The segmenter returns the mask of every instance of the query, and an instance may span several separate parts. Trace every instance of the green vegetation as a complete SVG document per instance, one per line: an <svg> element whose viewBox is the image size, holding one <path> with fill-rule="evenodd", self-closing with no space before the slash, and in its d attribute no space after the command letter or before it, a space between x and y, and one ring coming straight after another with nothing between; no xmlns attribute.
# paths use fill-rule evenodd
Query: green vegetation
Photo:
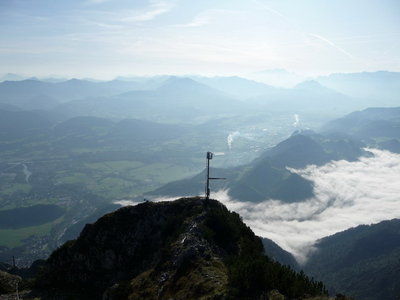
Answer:
<svg viewBox="0 0 400 300"><path fill-rule="evenodd" d="M86 163L85 166L89 167L87 168L93 169L99 172L101 172L100 171L109 173L110 172L118 172L123 171L125 172L130 170L131 169L135 169L144 165L142 163L138 161L106 161L108 162L104 162Z"/></svg>
<svg viewBox="0 0 400 300"><path fill-rule="evenodd" d="M263 247L260 239L255 236L252 232L242 221L239 215L233 212L229 213L225 207L214 208L207 213L203 228L206 237L210 242L214 243L226 251L227 255L225 261L228 272L228 281L229 299L259 299L269 291L275 289L279 291L290 298L294 298L306 295L323 295L327 293L323 283L309 278L302 272L298 273L287 266L282 266L280 263L272 261L269 257L263 255Z"/></svg>
<svg viewBox="0 0 400 300"><path fill-rule="evenodd" d="M366 225L356 227L323 239L317 244L318 250L310 258L305 268L308 273L319 279L324 281L329 289L331 293L341 292L359 299L373 300L378 299L396 299L400 294L400 280L398 275L400 271L400 220L394 219L395 220L386 221L373 225L366 226Z"/></svg>
<svg viewBox="0 0 400 300"><path fill-rule="evenodd" d="M63 221L63 217L61 217L56 220L42 225L36 226L27 227L18 229L0 229L0 246L13 247L17 247L23 245L24 240L34 235L37 236L44 236L49 234L54 226L61 223Z"/></svg>
<svg viewBox="0 0 400 300"><path fill-rule="evenodd" d="M273 261L264 255L262 242L241 220L240 215L228 211L226 207L215 200L206 200L197 197L180 199L172 202L162 202L158 203L146 202L133 207L122 208L101 218L95 223L86 227L77 240L66 243L52 254L37 282L37 286L46 290L54 288L63 291L73 292L84 290L86 298L97 298L106 291L116 299L169 299L173 298L192 299L261 299L274 289L291 299L296 299L327 294L323 284L307 277L303 272L298 273ZM114 287L109 289L111 281Z"/></svg>
<svg viewBox="0 0 400 300"><path fill-rule="evenodd" d="M162 292L161 299L171 299L175 298L182 299L199 299L203 300L210 299L219 299L225 295L227 282L227 271L225 265L219 260L208 261L203 259L196 259L187 266L185 270L181 270L174 281L170 284L166 285ZM128 282L121 284L120 288L114 291L112 295L118 299L129 299L133 300L146 299L156 299L160 297L159 285L153 280L156 275L156 270L152 269L144 272Z"/></svg>
<svg viewBox="0 0 400 300"><path fill-rule="evenodd" d="M11 195L15 193L29 194L32 188L32 185L30 184L26 184L19 183L15 184L12 184L11 186L3 188L0 190L0 194L3 195Z"/></svg>
<svg viewBox="0 0 400 300"><path fill-rule="evenodd" d="M303 272L297 273L288 267L280 265L279 263L271 261L268 257L260 257L249 256L238 259L233 259L228 262L229 276L229 285L231 289L231 299L258 299L269 291L274 289L278 290L289 298L294 298L306 295L319 295L323 294L327 295L327 292L322 282L308 278Z"/></svg>
<svg viewBox="0 0 400 300"><path fill-rule="evenodd" d="M247 116L225 118L200 125L172 125L172 116L168 125L136 120L126 120L118 122L94 117L79 117L53 123L45 119L48 115L42 115L32 112L22 112L0 111L0 155L3 159L0 163L0 211L39 204L55 204L65 208L66 214L62 222L53 228L50 235L43 235L41 228L27 230L24 234L19 234L12 238L12 233L4 232L0 244L9 247L22 244L29 251L30 244L25 245L22 238L30 234L39 238L40 243L57 244L57 240L71 225L93 213L97 208L120 199L131 199L156 189L167 183L189 177L204 169L204 155L209 150L226 152L227 148L226 139L229 133L237 128L245 132L256 126L258 135L263 138L254 139L240 138L228 155L219 157L215 165L226 166L239 164L255 157L258 150L276 142L281 136L290 132L292 119L290 113L285 117L279 116L279 126L275 125L273 115L268 114L268 118L259 116L256 120ZM196 184L195 195L202 189L204 177ZM261 130L267 126L272 130L267 133ZM0 260L7 258L0 251ZM281 129L283 123L284 129L282 133L276 134Z"/></svg>

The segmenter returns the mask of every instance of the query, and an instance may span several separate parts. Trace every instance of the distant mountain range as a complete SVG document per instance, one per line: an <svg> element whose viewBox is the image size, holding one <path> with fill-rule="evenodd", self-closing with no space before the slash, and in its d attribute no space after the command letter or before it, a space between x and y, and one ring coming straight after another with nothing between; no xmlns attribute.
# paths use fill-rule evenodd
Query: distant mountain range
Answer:
<svg viewBox="0 0 400 300"><path fill-rule="evenodd" d="M191 122L194 120L206 120L212 116L232 115L239 112L241 107L237 101L212 88L187 78L177 78L173 77L166 80L161 87L153 90L143 91L131 91L110 97L94 98L90 98L69 102L61 105L54 110L66 112L70 115L87 115L117 118L127 118L132 117L163 121L180 121Z"/></svg>
<svg viewBox="0 0 400 300"><path fill-rule="evenodd" d="M5 81L0 83L0 105L11 105L26 110L45 110L64 114L67 117L86 115L118 119L127 118L144 118L150 120L188 122L193 119L199 121L212 117L227 115L259 112L265 110L277 112L304 113L316 113L329 118L336 117L342 114L372 106L394 106L398 101L400 74L392 72L376 72L371 73L336 74L305 81L292 88L279 88L239 77L201 77L197 76L185 77L163 76L145 78L137 77L127 80L117 80L102 82L74 79L58 82L43 81L32 79L17 81ZM349 86L354 87L350 90L346 88L347 82Z"/></svg>
<svg viewBox="0 0 400 300"><path fill-rule="evenodd" d="M350 96L360 98L369 99L369 106L394 106L398 105L398 96L400 93L400 72L377 71L379 72L368 72L339 74L341 73L315 78L318 82L327 87Z"/></svg>
<svg viewBox="0 0 400 300"><path fill-rule="evenodd" d="M284 69L266 69L268 70L263 70L256 72L251 73L246 75L246 77L257 81L266 83L273 86L290 88L301 82L310 79L305 76L288 71Z"/></svg>
<svg viewBox="0 0 400 300"><path fill-rule="evenodd" d="M24 109L46 109L51 108L62 102L85 98L86 97L110 96L128 91L149 88L141 83L123 81L95 82L85 80L71 79L66 81L56 82L47 82L34 79L27 79L19 81L5 81L0 83L0 102L19 106Z"/></svg>
<svg viewBox="0 0 400 300"><path fill-rule="evenodd" d="M0 141L11 141L17 138L44 139L55 146L60 143L68 147L76 147L83 143L87 144L90 148L90 143L96 144L101 136L103 145L115 143L122 144L134 143L139 144L149 140L158 141L175 138L188 131L188 127L181 125L172 125L134 119L127 119L116 122L102 118L86 116L72 118L55 124L47 118L45 114L33 111L12 111L0 110Z"/></svg>
<svg viewBox="0 0 400 300"><path fill-rule="evenodd" d="M196 76L192 79L212 87L236 98L241 99L246 99L255 97L270 93L279 91L281 89L276 87L270 86L266 84L258 82L235 76L231 77L204 77Z"/></svg>

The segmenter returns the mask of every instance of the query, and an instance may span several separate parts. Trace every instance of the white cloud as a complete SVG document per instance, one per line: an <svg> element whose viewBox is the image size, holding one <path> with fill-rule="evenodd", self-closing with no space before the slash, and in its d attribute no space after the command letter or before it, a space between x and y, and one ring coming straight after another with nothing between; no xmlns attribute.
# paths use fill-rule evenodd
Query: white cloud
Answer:
<svg viewBox="0 0 400 300"><path fill-rule="evenodd" d="M400 218L400 155L381 150L369 150L375 155L369 158L365 157L356 162L340 161L332 162L320 167L310 166L303 170L290 170L314 182L314 189L315 197L300 203L285 203L275 200L267 200L261 203L241 202L229 198L226 191L218 192L211 196L221 201L230 209L239 213L256 234L272 239L285 249L293 253L299 262L305 262L316 240L343 230L363 224L373 224L387 219Z"/></svg>
<svg viewBox="0 0 400 300"><path fill-rule="evenodd" d="M237 18L242 15L242 13L238 11L231 10L225 9L209 9L202 12L195 16L191 22L184 24L179 24L171 26L173 27L200 27L202 26L211 24L216 25L216 23L221 22L221 20L227 21L228 20L226 19Z"/></svg>
<svg viewBox="0 0 400 300"><path fill-rule="evenodd" d="M140 202L129 200L116 200L118 201L114 201L113 204L117 204L123 206L134 206L140 203Z"/></svg>
<svg viewBox="0 0 400 300"><path fill-rule="evenodd" d="M235 132L232 132L228 135L227 140L227 144L230 151L232 148L232 144L235 138L239 136L240 136L240 132L238 131L233 131Z"/></svg>
<svg viewBox="0 0 400 300"><path fill-rule="evenodd" d="M186 24L182 24L174 25L174 27L198 27L210 24L211 20L210 16L204 15L201 15L197 16L190 22Z"/></svg>
<svg viewBox="0 0 400 300"><path fill-rule="evenodd" d="M355 162L341 161L335 161L319 167L313 165L301 170L290 170L314 182L314 189L315 197L299 203L283 203L277 200L268 200L259 203L247 202L242 202L229 198L227 190L212 193L211 197L222 202L230 209L240 214L246 224L258 235L272 239L284 249L294 254L299 263L305 263L308 255L314 250L314 243L319 239L358 225L377 223L381 221L400 217L400 155L385 151L369 149L375 155L372 157L364 157ZM159 197L151 201L172 201L180 197ZM139 202L125 201L114 202L122 205L135 205Z"/></svg>
<svg viewBox="0 0 400 300"><path fill-rule="evenodd" d="M175 4L171 2L163 1L151 1L150 4L149 8L140 12L134 12L131 16L127 17L126 17L121 21L130 22L142 22L149 21L154 19L158 16L164 14L168 12L175 7Z"/></svg>
<svg viewBox="0 0 400 300"><path fill-rule="evenodd" d="M293 127L300 127L301 124L300 123L299 115L298 114L294 114L294 120Z"/></svg>

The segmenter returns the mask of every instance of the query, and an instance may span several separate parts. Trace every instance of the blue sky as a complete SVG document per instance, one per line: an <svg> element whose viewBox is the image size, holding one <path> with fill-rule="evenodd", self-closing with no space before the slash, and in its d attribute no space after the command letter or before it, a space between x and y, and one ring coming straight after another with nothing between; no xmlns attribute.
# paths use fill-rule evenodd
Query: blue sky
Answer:
<svg viewBox="0 0 400 300"><path fill-rule="evenodd" d="M325 74L336 72L351 72L385 70L400 71L400 1L396 0L203 0L77 0L64 1L43 0L0 0L0 73L21 73L26 75L45 76L52 74L74 77L112 78L117 75L190 74L219 75L235 74L239 75L269 69L285 69L289 71L309 75Z"/></svg>

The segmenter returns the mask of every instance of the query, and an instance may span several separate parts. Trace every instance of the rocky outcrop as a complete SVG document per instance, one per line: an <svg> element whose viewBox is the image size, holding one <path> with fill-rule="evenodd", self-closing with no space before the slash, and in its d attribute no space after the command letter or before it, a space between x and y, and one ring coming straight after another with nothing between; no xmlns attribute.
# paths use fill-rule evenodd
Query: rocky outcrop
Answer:
<svg viewBox="0 0 400 300"><path fill-rule="evenodd" d="M196 198L178 200L173 202L156 203L148 202L132 207L124 207L99 219L96 223L85 227L77 240L68 242L52 254L48 261L45 273L39 278L38 283L41 287L55 287L68 290L81 290L97 296L104 294L104 299L113 299L117 294L128 292L136 295L133 299L148 298L150 294L155 297L169 298L163 295L176 294L178 290L184 291L181 285L186 284L189 280L192 288L185 291L205 292L212 294L223 293L227 283L227 272L222 260L227 254L234 253L233 249L224 249L213 244L206 238L204 230L207 213L212 209L227 209L216 201ZM186 277L189 268L192 279Z"/></svg>
<svg viewBox="0 0 400 300"><path fill-rule="evenodd" d="M264 256L262 242L241 220L239 215L230 211L218 201L195 197L160 203L146 202L135 206L122 208L99 219L96 223L86 226L77 240L69 241L51 255L36 282L35 295L44 295L41 299L102 299L106 300L135 299L264 299L270 290L277 289L284 294L289 292L291 296L309 294L313 295L323 293L323 285L295 272Z"/></svg>
<svg viewBox="0 0 400 300"><path fill-rule="evenodd" d="M0 271L0 294L3 294L16 292L16 291L18 284L20 284L22 280L21 277L14 275L8 273L3 271Z"/></svg>

